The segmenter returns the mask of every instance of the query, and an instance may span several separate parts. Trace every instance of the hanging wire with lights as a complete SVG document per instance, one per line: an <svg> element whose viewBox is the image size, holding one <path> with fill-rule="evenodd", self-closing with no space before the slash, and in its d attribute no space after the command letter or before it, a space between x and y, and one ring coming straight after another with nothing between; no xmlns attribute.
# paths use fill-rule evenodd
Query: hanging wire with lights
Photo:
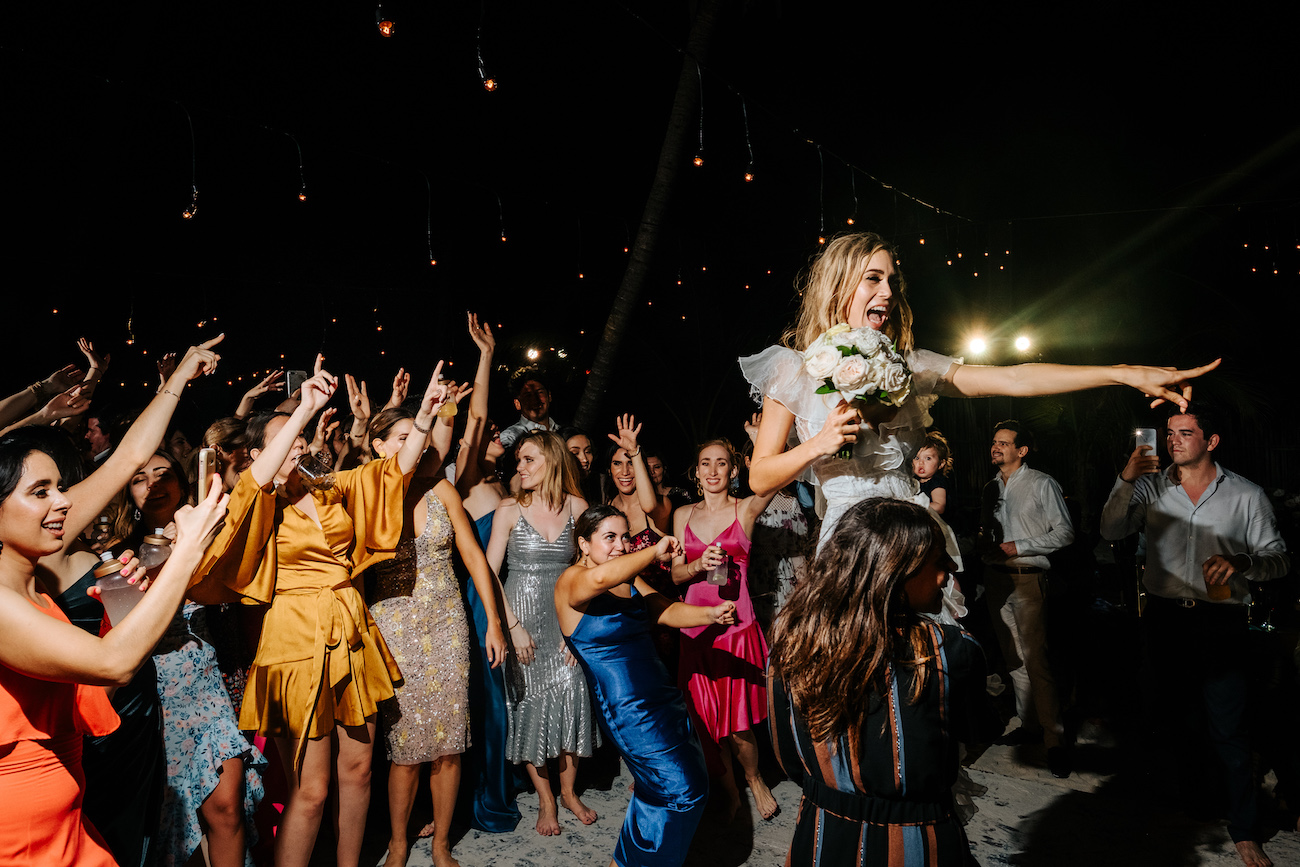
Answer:
<svg viewBox="0 0 1300 867"><path fill-rule="evenodd" d="M498 204L500 233L500 239L503 243L507 241L507 236L504 223L504 214L503 205L499 192L496 196Z"/></svg>
<svg viewBox="0 0 1300 867"><path fill-rule="evenodd" d="M437 260L433 253L432 232L432 200L431 185L428 176L422 171L419 172L424 179L426 184L427 202L426 221L427 237L427 249L430 266L437 266Z"/></svg>
<svg viewBox="0 0 1300 867"><path fill-rule="evenodd" d="M392 37L395 32L395 24L393 20L385 14L383 7L383 0L378 0L375 11L375 20L377 29L380 35L385 38Z"/></svg>
<svg viewBox="0 0 1300 867"><path fill-rule="evenodd" d="M299 201L305 202L307 198L305 187L305 178L304 174L302 150L300 144L295 136L287 132L283 133L292 140L297 150L299 175L299 190L297 197Z"/></svg>
<svg viewBox="0 0 1300 867"><path fill-rule="evenodd" d="M851 226L855 224L857 214L859 205L856 189L856 171L851 165L849 168L850 172L851 187L853 202L853 210L851 215L847 218L846 223Z"/></svg>
<svg viewBox="0 0 1300 867"><path fill-rule="evenodd" d="M704 127L704 92L702 75L702 71L698 60L695 60L699 90L699 108L698 137L698 147L697 152L692 162L697 167L702 167L704 163L703 153L704 147L703 131Z"/></svg>
<svg viewBox="0 0 1300 867"><path fill-rule="evenodd" d="M747 108L745 99L743 95L740 96L742 110L742 115L746 145L748 154L748 162L746 170L743 177L745 182L751 182L755 179L754 168L754 157L748 121Z"/></svg>
<svg viewBox="0 0 1300 867"><path fill-rule="evenodd" d="M487 74L482 52L482 42L483 26L486 15L486 0L481 3L481 13L476 38L476 47L478 70L483 87L488 92L493 92L498 89L499 83L496 78Z"/></svg>
<svg viewBox="0 0 1300 867"><path fill-rule="evenodd" d="M822 146L816 144L819 160L819 206L820 216L818 244L826 244L825 224L824 183L824 160Z"/></svg>
<svg viewBox="0 0 1300 867"><path fill-rule="evenodd" d="M182 219L190 220L197 216L198 207L197 202L199 193L197 188L196 171L197 160L196 155L196 143L192 118L190 114L183 104L176 102L186 116L190 136L191 152L191 201L189 205L182 213Z"/></svg>

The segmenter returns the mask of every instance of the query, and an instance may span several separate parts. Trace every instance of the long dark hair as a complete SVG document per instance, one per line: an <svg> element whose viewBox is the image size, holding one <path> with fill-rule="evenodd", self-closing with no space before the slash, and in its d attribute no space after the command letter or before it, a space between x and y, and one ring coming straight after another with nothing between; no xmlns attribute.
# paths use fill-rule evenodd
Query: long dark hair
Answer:
<svg viewBox="0 0 1300 867"><path fill-rule="evenodd" d="M60 487L65 489L78 483L85 475L75 446L67 433L59 429L46 426L29 425L13 430L0 439L0 505L15 491L24 471L27 456L34 452L40 452L50 457L55 463L61 475Z"/></svg>
<svg viewBox="0 0 1300 867"><path fill-rule="evenodd" d="M844 514L782 609L777 620L771 652L772 664L782 677L814 740L822 740L860 729L875 701L885 694L889 666L907 666L916 668L910 700L916 702L926 686L928 663L933 658L932 631L925 627L921 615L908 606L904 584L919 570L936 546L943 547L943 536L926 509L911 503L881 497L858 502Z"/></svg>
<svg viewBox="0 0 1300 867"><path fill-rule="evenodd" d="M600 504L590 507L581 514L575 524L575 530L573 535L574 553L570 562L575 565L581 557L581 550L577 543L578 538L586 539L589 543L592 536L604 521L613 517L619 517L627 520L626 514L614 506L606 504Z"/></svg>

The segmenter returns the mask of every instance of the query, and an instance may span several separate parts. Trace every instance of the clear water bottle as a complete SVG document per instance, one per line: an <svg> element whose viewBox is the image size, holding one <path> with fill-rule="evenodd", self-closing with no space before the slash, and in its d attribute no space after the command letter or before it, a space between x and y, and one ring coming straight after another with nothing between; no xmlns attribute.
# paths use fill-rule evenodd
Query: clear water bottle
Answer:
<svg viewBox="0 0 1300 867"><path fill-rule="evenodd" d="M166 561L172 552L171 541L164 535L162 528L156 528L155 533L145 536L138 552L141 567L146 570L154 569Z"/></svg>
<svg viewBox="0 0 1300 867"><path fill-rule="evenodd" d="M708 570L706 580L708 584L717 586L726 585L729 579L730 563L730 557L726 552L719 548L723 556L722 562Z"/></svg>
<svg viewBox="0 0 1300 867"><path fill-rule="evenodd" d="M102 563L94 569L94 575L101 594L100 598L112 626L117 626L143 597L137 585L131 583L120 574L124 564L113 556L110 552L104 552L101 556Z"/></svg>

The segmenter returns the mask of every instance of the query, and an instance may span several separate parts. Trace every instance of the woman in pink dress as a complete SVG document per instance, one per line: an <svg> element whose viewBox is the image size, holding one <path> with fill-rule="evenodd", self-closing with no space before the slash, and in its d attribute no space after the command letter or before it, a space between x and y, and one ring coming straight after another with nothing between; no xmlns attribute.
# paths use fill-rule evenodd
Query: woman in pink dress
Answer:
<svg viewBox="0 0 1300 867"><path fill-rule="evenodd" d="M729 487L738 472L736 453L728 441L719 438L705 443L697 450L696 477L703 501L677 509L674 516L674 535L682 541L684 552L673 559L672 580L685 587L685 603L709 607L728 600L736 604L736 624L683 628L680 645L679 682L702 737L711 767L721 762L720 782L728 800L726 813L733 817L741 802L732 757L740 763L760 815L770 820L778 806L759 773L757 745L752 730L767 718L765 671L768 647L755 617L747 580L748 557L753 526L772 496L731 497Z"/></svg>

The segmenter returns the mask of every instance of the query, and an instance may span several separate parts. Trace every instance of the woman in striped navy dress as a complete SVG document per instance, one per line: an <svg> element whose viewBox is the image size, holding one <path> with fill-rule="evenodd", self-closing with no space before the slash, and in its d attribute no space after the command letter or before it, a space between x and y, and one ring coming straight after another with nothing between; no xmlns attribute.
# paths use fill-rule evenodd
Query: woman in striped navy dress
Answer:
<svg viewBox="0 0 1300 867"><path fill-rule="evenodd" d="M966 633L923 616L939 610L941 590L951 566L940 529L922 506L896 500L874 498L859 502L846 512L780 613L771 650L769 717L774 747L785 772L804 789L787 865L888 865L892 867L930 867L974 863L950 793L958 770L958 742L988 741L1001 730L984 689L986 665L980 648Z"/></svg>

